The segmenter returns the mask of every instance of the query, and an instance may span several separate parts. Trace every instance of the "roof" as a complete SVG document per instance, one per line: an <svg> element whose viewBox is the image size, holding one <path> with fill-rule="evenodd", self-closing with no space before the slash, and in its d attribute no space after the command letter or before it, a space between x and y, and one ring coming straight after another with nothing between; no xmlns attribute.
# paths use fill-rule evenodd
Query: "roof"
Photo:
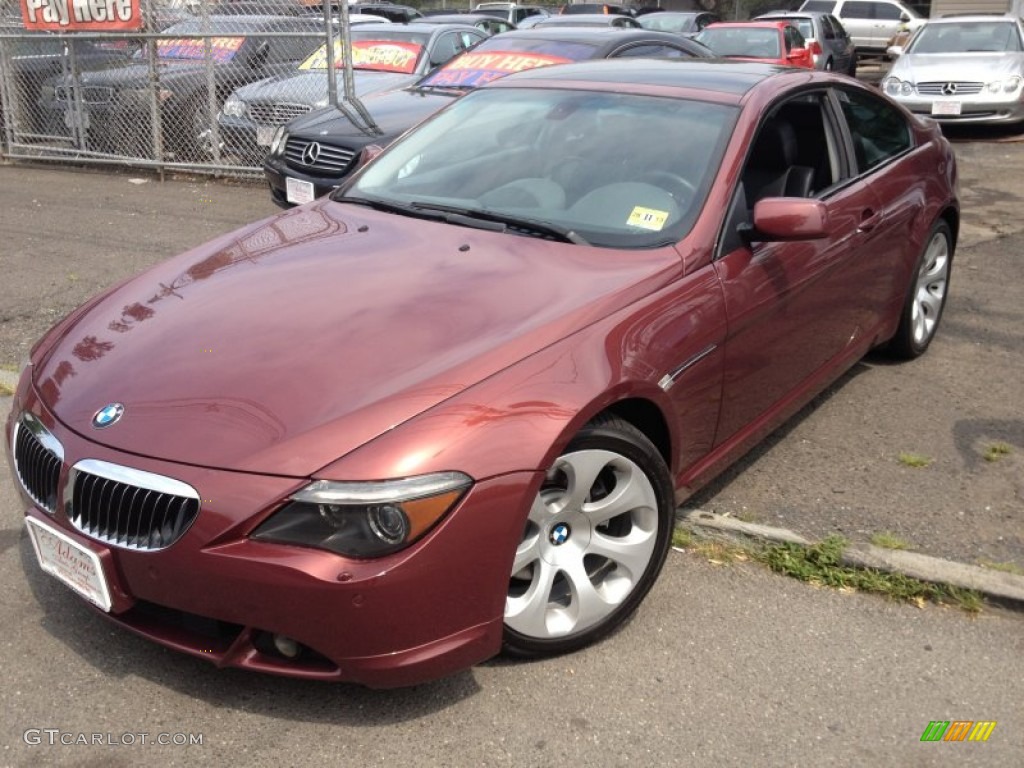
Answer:
<svg viewBox="0 0 1024 768"><path fill-rule="evenodd" d="M532 82L565 81L600 84L622 84L627 91L632 86L674 87L713 91L734 96L737 102L750 90L765 79L778 75L794 75L806 78L811 71L755 62L744 62L707 59L660 59L626 58L610 60L593 60L554 67L542 67L509 75L483 87L525 86Z"/></svg>

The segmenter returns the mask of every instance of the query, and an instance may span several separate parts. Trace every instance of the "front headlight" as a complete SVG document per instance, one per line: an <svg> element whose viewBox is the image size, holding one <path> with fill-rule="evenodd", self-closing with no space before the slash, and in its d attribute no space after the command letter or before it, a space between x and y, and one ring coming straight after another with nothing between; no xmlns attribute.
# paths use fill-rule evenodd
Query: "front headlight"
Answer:
<svg viewBox="0 0 1024 768"><path fill-rule="evenodd" d="M244 117L247 112L247 103L232 93L225 102L222 110L225 115L236 117Z"/></svg>
<svg viewBox="0 0 1024 768"><path fill-rule="evenodd" d="M914 87L912 83L908 81L903 81L896 77L887 77L882 84L883 89L889 96L911 96L914 92Z"/></svg>
<svg viewBox="0 0 1024 768"><path fill-rule="evenodd" d="M271 155L278 155L283 154L287 139L287 133L283 125L276 129L272 139L269 151Z"/></svg>
<svg viewBox="0 0 1024 768"><path fill-rule="evenodd" d="M1023 81L1020 76L1014 76L1004 80L994 81L987 84L986 88L989 93L996 94L1001 93L1011 94L1020 89Z"/></svg>
<svg viewBox="0 0 1024 768"><path fill-rule="evenodd" d="M288 504L272 515L251 533L252 539L324 549L345 556L361 558L380 557L405 548L421 537L452 509L472 483L470 476L457 472L443 472L391 481L355 482L315 481L291 496Z"/></svg>

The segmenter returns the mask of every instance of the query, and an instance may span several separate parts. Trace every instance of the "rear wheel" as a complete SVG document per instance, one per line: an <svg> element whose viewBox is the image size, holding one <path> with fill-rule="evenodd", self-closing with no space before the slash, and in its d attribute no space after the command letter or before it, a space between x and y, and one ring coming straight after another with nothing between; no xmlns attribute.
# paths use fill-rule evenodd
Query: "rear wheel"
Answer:
<svg viewBox="0 0 1024 768"><path fill-rule="evenodd" d="M947 296L953 253L953 242L950 228L943 220L933 226L921 255L902 310L899 328L886 348L893 356L904 359L915 359L926 351L938 329Z"/></svg>
<svg viewBox="0 0 1024 768"><path fill-rule="evenodd" d="M515 554L505 607L505 650L517 655L536 656L575 651L607 635L626 620L638 606L658 576L669 548L674 522L674 498L669 470L655 446L633 425L613 417L602 417L586 426L550 468L529 513L522 539Z"/></svg>
<svg viewBox="0 0 1024 768"><path fill-rule="evenodd" d="M833 66L833 61L830 57L825 63L824 70L829 72L833 71L834 65Z"/></svg>

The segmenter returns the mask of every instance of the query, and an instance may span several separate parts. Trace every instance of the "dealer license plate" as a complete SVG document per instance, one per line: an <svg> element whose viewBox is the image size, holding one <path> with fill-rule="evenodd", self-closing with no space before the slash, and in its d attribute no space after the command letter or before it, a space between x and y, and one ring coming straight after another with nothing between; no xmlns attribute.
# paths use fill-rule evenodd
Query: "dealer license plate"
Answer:
<svg viewBox="0 0 1024 768"><path fill-rule="evenodd" d="M960 115L962 106L961 102L957 101L934 101L932 104L931 115L952 116Z"/></svg>
<svg viewBox="0 0 1024 768"><path fill-rule="evenodd" d="M257 126L256 133L256 141L259 146L270 146L276 129L274 126Z"/></svg>
<svg viewBox="0 0 1024 768"><path fill-rule="evenodd" d="M302 204L310 202L315 199L314 186L312 183L296 179L290 177L286 177L286 197L287 201L295 204Z"/></svg>
<svg viewBox="0 0 1024 768"><path fill-rule="evenodd" d="M38 561L42 570L63 582L73 590L108 613L111 607L110 592L99 555L79 544L66 535L32 517L25 517L26 523Z"/></svg>

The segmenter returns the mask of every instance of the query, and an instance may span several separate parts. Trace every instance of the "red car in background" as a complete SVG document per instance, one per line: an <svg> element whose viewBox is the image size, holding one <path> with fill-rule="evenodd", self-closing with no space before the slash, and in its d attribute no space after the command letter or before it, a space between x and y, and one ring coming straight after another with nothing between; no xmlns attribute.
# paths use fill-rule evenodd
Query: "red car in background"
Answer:
<svg viewBox="0 0 1024 768"><path fill-rule="evenodd" d="M694 38L708 47L719 57L744 59L814 69L813 56L803 36L795 26L783 21L773 22L722 22L709 25Z"/></svg>

